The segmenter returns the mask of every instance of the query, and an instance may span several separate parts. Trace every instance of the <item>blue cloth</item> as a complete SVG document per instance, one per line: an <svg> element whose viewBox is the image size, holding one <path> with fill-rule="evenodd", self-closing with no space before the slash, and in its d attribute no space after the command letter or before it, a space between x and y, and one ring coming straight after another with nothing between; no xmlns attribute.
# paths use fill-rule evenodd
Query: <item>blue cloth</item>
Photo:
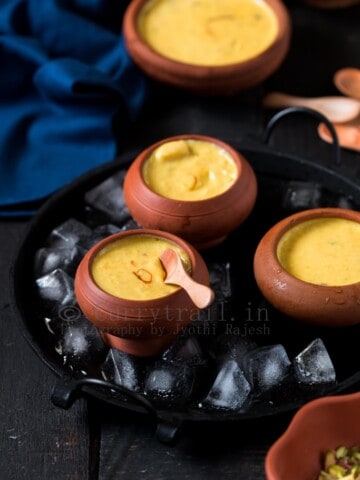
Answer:
<svg viewBox="0 0 360 480"><path fill-rule="evenodd" d="M146 87L144 78L128 57L121 35L122 11L125 1L103 0L0 0L0 216L31 214L29 203L43 199L81 174L114 158L117 152L117 145L112 126L115 116L125 123L134 120L144 100Z"/></svg>

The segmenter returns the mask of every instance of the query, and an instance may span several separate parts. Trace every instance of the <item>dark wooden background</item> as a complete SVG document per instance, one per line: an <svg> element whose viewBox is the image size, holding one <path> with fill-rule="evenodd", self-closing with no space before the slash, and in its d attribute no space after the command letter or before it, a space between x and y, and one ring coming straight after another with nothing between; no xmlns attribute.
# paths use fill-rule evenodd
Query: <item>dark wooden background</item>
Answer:
<svg viewBox="0 0 360 480"><path fill-rule="evenodd" d="M171 479L191 480L234 479L261 480L265 478L264 459L268 448L287 426L292 414L250 422L206 425L196 424L186 426L178 444L173 447L162 445L154 438L154 425L149 419L110 407L93 400L79 400L68 412L55 408L50 401L50 393L56 378L36 356L23 338L15 317L10 308L9 291L9 267L17 245L26 225L27 220L1 220L0 225L0 307L1 311L0 326L0 480L75 480L145 479L164 480ZM213 135L226 140L245 138L249 135L260 136L271 113L262 110L260 102L264 93L274 89L305 96L331 95L337 93L332 82L332 76L337 69L346 66L360 67L360 6L334 11L317 10L295 2L287 2L294 25L290 52L281 69L262 85L231 98L201 98L167 88L152 88L152 99L137 122L126 132L118 127L119 149L145 146L160 138L180 133L201 133ZM330 147L318 139L313 119L304 117L288 120L273 134L272 143L279 150L300 155L318 162L330 163ZM343 150L343 161L360 178L360 154Z"/></svg>

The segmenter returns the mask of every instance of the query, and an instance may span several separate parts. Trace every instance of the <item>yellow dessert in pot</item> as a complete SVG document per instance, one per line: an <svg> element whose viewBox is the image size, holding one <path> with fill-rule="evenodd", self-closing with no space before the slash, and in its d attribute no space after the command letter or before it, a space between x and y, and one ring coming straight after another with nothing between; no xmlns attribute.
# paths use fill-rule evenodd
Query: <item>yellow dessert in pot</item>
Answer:
<svg viewBox="0 0 360 480"><path fill-rule="evenodd" d="M230 154L224 149L214 143L198 140L186 139L188 140L177 140L165 143L154 150L144 164L142 174L145 182L151 190L165 197L178 200L189 201L202 200L216 196L228 190L236 180L239 174L237 165Z"/></svg>
<svg viewBox="0 0 360 480"><path fill-rule="evenodd" d="M277 256L279 261L288 272L298 279L318 285L339 286L360 282L360 224L354 221L343 218L318 218L305 221L289 229L280 239L277 249Z"/></svg>
<svg viewBox="0 0 360 480"><path fill-rule="evenodd" d="M275 41L279 28L275 13L264 0L149 0L139 14L137 28L143 40L157 52L166 57L183 63L206 66L217 66L228 65L245 61L255 57L262 53Z"/></svg>
<svg viewBox="0 0 360 480"><path fill-rule="evenodd" d="M139 234L126 237L108 244L96 256L91 263L91 273L94 281L104 291L117 297L132 300L146 300L163 297L176 291L179 287L164 283L165 272L159 258L166 248L172 248L178 252L187 271L191 273L191 260L184 250L170 241L156 236Z"/></svg>

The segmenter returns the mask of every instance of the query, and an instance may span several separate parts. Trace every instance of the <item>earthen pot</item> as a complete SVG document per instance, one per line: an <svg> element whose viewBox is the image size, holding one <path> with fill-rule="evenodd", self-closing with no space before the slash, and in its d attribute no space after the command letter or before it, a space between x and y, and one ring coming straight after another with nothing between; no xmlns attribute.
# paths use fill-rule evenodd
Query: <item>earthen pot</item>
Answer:
<svg viewBox="0 0 360 480"><path fill-rule="evenodd" d="M94 259L102 249L113 242L130 236L141 235L160 237L177 245L185 251L190 258L192 271L191 276L195 281L204 285L209 285L209 276L207 268L203 260L197 251L185 241L169 233L146 229L139 229L121 232L110 236L101 241L91 248L84 257L77 270L75 278L75 294L79 305L85 316L98 328L104 339L111 347L139 356L150 356L159 354L164 351L187 324L198 315L199 309L195 307L187 293L181 288L165 296L148 300L131 300L117 297L104 291L95 283L91 270L91 266Z"/></svg>
<svg viewBox="0 0 360 480"><path fill-rule="evenodd" d="M360 223L360 212L338 208L319 208L300 212L286 218L279 222L268 231L261 240L255 253L254 262L254 272L257 284L266 299L279 310L292 317L305 322L322 326L339 326L353 325L360 322L360 281L346 285L332 286L311 283L299 279L288 272L279 261L277 254L277 248L280 240L285 233L295 226L305 221L320 218L341 218L350 220Z"/></svg>
<svg viewBox="0 0 360 480"><path fill-rule="evenodd" d="M208 136L191 134L192 135L181 135L164 139L152 145L142 152L134 161L128 170L124 183L124 198L130 212L134 219L143 227L167 231L186 239L198 249L208 248L220 243L247 218L253 208L257 193L257 182L253 169L242 155L227 144L217 139ZM211 142L222 148L230 154L238 168L238 177L229 189L221 194L207 199L195 201L184 201L167 198L152 191L144 181L142 173L144 164L152 151L164 143L182 139L201 140L207 142Z"/></svg>
<svg viewBox="0 0 360 480"><path fill-rule="evenodd" d="M191 64L173 60L158 53L147 44L140 35L137 28L137 16L148 0L133 0L129 5L124 15L123 32L126 47L134 62L146 73L158 81L201 94L216 94L229 95L258 84L271 75L282 63L289 49L291 30L291 21L286 8L281 0L264 0L274 12L278 20L278 32L274 41L266 50L255 57L242 62L221 66L204 66Z"/></svg>
<svg viewBox="0 0 360 480"><path fill-rule="evenodd" d="M271 447L266 456L265 467L267 480L287 480L292 479L300 480L317 479L322 468L324 455L327 450L336 449L342 445L348 448L360 445L360 393L320 398L310 402L301 408L296 414L285 432Z"/></svg>

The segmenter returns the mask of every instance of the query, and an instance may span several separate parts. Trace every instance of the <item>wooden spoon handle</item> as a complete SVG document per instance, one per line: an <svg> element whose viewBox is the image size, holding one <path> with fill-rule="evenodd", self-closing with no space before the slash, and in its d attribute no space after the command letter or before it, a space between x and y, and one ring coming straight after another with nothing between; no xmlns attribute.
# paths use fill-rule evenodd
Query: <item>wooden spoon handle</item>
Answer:
<svg viewBox="0 0 360 480"><path fill-rule="evenodd" d="M360 100L360 69L356 68L347 67L341 69L336 72L333 79L336 86L340 92L346 95L355 99Z"/></svg>
<svg viewBox="0 0 360 480"><path fill-rule="evenodd" d="M214 291L209 287L197 282L191 277L188 274L185 270L179 254L173 249L169 248L164 251L160 257L160 259L167 275L164 283L177 285L183 288L187 293L197 308L205 308L211 304L214 299Z"/></svg>
<svg viewBox="0 0 360 480"><path fill-rule="evenodd" d="M358 126L349 124L345 125L337 124L333 124L338 137L339 143L341 147L350 149L356 151L360 152L360 122ZM333 143L333 139L326 125L322 123L318 127L318 132L320 137L325 141L329 143Z"/></svg>
<svg viewBox="0 0 360 480"><path fill-rule="evenodd" d="M303 98L290 95L278 92L273 92L268 94L264 97L262 102L264 107L275 108L279 108L291 106L307 106L308 102Z"/></svg>
<svg viewBox="0 0 360 480"><path fill-rule="evenodd" d="M172 276L166 278L165 283L172 283L178 285L184 289L187 293L195 305L199 308L205 308L213 302L214 298L214 294L213 290L209 287L205 285L199 283L195 281L184 271L184 275L176 275L176 277Z"/></svg>

